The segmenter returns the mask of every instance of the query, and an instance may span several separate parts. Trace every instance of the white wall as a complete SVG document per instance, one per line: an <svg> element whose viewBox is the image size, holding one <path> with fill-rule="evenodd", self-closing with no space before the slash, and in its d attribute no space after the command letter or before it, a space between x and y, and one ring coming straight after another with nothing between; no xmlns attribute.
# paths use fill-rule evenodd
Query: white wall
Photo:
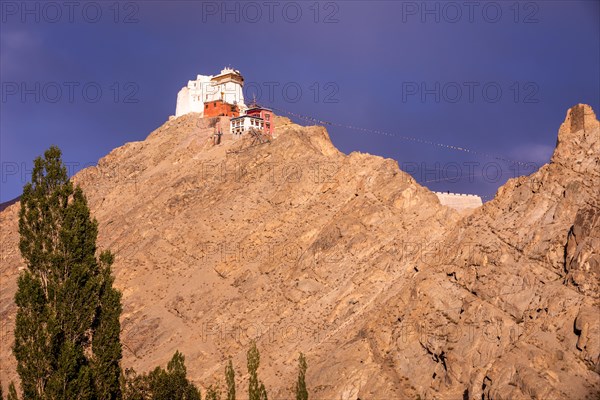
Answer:
<svg viewBox="0 0 600 400"><path fill-rule="evenodd" d="M226 103L237 104L241 112L245 112L247 108L244 103L243 90L243 86L235 82L228 82L221 84L215 85L211 82L212 76L197 75L197 79L189 81L187 86L180 90L177 97L176 112L176 117L192 112L203 114L205 102L217 100L221 100L221 92L223 92L223 99Z"/></svg>
<svg viewBox="0 0 600 400"><path fill-rule="evenodd" d="M235 131L239 130L241 131L239 135L246 132L251 129L264 129L264 122L257 118L250 116L246 116L243 118L231 120L230 125L230 132L236 136ZM235 125L239 124L240 126ZM254 122L254 124L251 123Z"/></svg>
<svg viewBox="0 0 600 400"><path fill-rule="evenodd" d="M480 196L474 195L461 194L441 192L434 192L437 196L441 204L457 210L462 210L473 209L478 207L482 205L482 200Z"/></svg>

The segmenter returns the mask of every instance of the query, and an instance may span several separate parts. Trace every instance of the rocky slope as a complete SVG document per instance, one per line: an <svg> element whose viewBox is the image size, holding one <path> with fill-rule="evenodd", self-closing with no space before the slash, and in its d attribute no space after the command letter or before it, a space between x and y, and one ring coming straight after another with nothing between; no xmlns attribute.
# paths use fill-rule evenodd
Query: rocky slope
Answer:
<svg viewBox="0 0 600 400"><path fill-rule="evenodd" d="M551 162L531 176L513 179L500 189L495 199L465 217L440 204L435 195L398 169L396 161L359 153L345 155L336 150L323 127L301 127L278 117L275 141L259 145L248 139L233 141L226 134L221 145L212 144L213 123L227 124L226 120L206 120L190 114L167 122L144 141L125 144L74 178L84 189L100 226L99 247L114 250L116 283L123 292L122 341L124 345L124 365L143 371L166 362L177 348L185 353L191 379L206 386L222 378L226 358L232 355L241 386L245 383L245 352L250 340L255 339L261 352L261 375L273 398L291 398L298 351L304 351L309 361L308 381L313 399L459 398L587 398L600 390L598 296L600 203L600 133L595 115L588 106L580 105L569 110ZM18 252L17 203L0 213L2 264L0 268L1 363L0 380L15 379L15 363L10 351L15 310L12 299L21 262Z"/></svg>
<svg viewBox="0 0 600 400"><path fill-rule="evenodd" d="M385 332L376 343L377 350L399 353L405 363L395 363L398 374L406 376L430 397L510 399L525 398L551 399L558 398L586 398L599 389L600 318L598 298L599 270L598 214L600 209L600 134L595 115L589 106L580 105L571 109L560 129L557 147L550 163L530 176L513 179L500 188L495 198L448 230L439 248L431 252L435 255L421 259L419 270L411 282L399 282L394 292L400 294L374 315L370 326L381 331L382 321L390 321ZM407 367L409 362L419 364L419 368Z"/></svg>

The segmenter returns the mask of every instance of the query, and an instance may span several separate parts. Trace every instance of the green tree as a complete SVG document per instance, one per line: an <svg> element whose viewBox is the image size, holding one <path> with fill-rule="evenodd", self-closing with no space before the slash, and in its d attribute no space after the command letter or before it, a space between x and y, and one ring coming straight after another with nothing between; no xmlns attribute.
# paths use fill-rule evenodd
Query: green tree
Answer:
<svg viewBox="0 0 600 400"><path fill-rule="evenodd" d="M231 358L230 358L225 370L225 376L227 388L227 400L236 400L235 378L235 374Z"/></svg>
<svg viewBox="0 0 600 400"><path fill-rule="evenodd" d="M306 360L303 354L304 353L300 353L298 363L298 379L296 385L296 400L308 400L308 393L306 387L305 378L306 374L307 366Z"/></svg>
<svg viewBox="0 0 600 400"><path fill-rule="evenodd" d="M207 390L205 397L205 400L220 400L221 396L220 391L218 386L214 387L210 385Z"/></svg>
<svg viewBox="0 0 600 400"><path fill-rule="evenodd" d="M261 381L259 391L259 399L262 400L268 400L266 389L263 383Z"/></svg>
<svg viewBox="0 0 600 400"><path fill-rule="evenodd" d="M121 357L118 326L118 317L120 313L120 295L113 287L109 271L113 256L106 252L96 259L97 223L91 216L83 191L78 187L74 188L62 163L60 150L53 146L35 160L31 182L24 186L19 217L20 251L28 267L19 276L15 302L18 308L16 317L14 353L17 360L17 371L21 379L23 397L29 399L90 399L95 398L120 399L119 381L120 371L118 367ZM95 383L101 383L97 389Z"/></svg>
<svg viewBox="0 0 600 400"><path fill-rule="evenodd" d="M92 364L97 395L99 399L116 400L121 399L120 380L121 373L120 362L122 355L122 349L119 338L120 332L120 325L119 318L122 311L121 298L121 293L113 287L114 279L111 274L111 267L114 258L110 252L106 251L100 255L101 277L101 285L99 294L100 304L93 325L94 333L92 343L93 355Z"/></svg>
<svg viewBox="0 0 600 400"><path fill-rule="evenodd" d="M11 384L9 386L9 390L7 400L18 400L17 392L15 386L13 382L11 382Z"/></svg>
<svg viewBox="0 0 600 400"><path fill-rule="evenodd" d="M124 400L143 400L150 399L151 395L147 376L143 375L139 375L131 368L126 368L122 375L122 381L121 385L122 389L122 395Z"/></svg>
<svg viewBox="0 0 600 400"><path fill-rule="evenodd" d="M258 370L260 363L260 355L255 342L253 341L250 348L247 353L247 365L249 376L249 400L267 400L267 393L263 383L259 380L258 375Z"/></svg>
<svg viewBox="0 0 600 400"><path fill-rule="evenodd" d="M165 370L159 366L149 373L144 375L139 375L132 369L126 369L123 375L121 383L124 400L201 400L200 392L187 378L187 371L185 365L185 357L177 350Z"/></svg>

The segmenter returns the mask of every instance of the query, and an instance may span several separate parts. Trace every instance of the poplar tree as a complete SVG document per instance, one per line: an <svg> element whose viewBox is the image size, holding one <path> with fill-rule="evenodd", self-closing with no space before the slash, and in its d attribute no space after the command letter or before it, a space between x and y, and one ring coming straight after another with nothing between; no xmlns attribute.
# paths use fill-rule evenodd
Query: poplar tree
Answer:
<svg viewBox="0 0 600 400"><path fill-rule="evenodd" d="M121 373L120 361L122 357L122 347L119 339L120 333L120 323L119 318L122 312L121 293L113 287L114 279L111 274L111 266L115 257L108 251L103 251L99 258L101 269L101 284L99 294L99 306L92 327L94 333L92 341L93 358L91 362L98 399L119 400L122 396L120 385Z"/></svg>
<svg viewBox="0 0 600 400"><path fill-rule="evenodd" d="M148 385L152 400L201 400L200 392L187 378L187 370L185 366L185 357L177 350L167 365L166 371L160 367L156 367L147 377Z"/></svg>
<svg viewBox="0 0 600 400"><path fill-rule="evenodd" d="M258 375L258 370L260 363L260 355L255 342L253 341L250 348L247 353L247 365L249 376L249 387L248 391L249 395L249 400L267 400L267 393L264 384L259 380Z"/></svg>
<svg viewBox="0 0 600 400"><path fill-rule="evenodd" d="M259 366L260 360L260 356L256 345L253 341L250 348L247 353L247 365L249 376L249 385L248 392L249 400L259 400L259 385L257 371Z"/></svg>
<svg viewBox="0 0 600 400"><path fill-rule="evenodd" d="M219 388L218 386L214 387L210 385L207 390L205 398L205 400L220 400L221 397Z"/></svg>
<svg viewBox="0 0 600 400"><path fill-rule="evenodd" d="M303 354L304 353L300 353L298 363L298 379L296 385L296 400L308 400L308 393L306 387L305 378L306 374L307 366L306 360Z"/></svg>
<svg viewBox="0 0 600 400"><path fill-rule="evenodd" d="M143 400L151 398L148 379L146 375L138 375L133 368L126 368L122 375L122 394L124 400Z"/></svg>
<svg viewBox="0 0 600 400"><path fill-rule="evenodd" d="M11 382L11 384L9 386L9 390L7 400L18 400L17 392L15 386L13 382Z"/></svg>
<svg viewBox="0 0 600 400"><path fill-rule="evenodd" d="M227 400L236 400L235 378L235 374L231 358L230 358L225 370L225 376L227 388Z"/></svg>
<svg viewBox="0 0 600 400"><path fill-rule="evenodd" d="M119 385L121 350L119 338L120 293L113 288L110 270L112 255L108 252L101 253L99 260L96 255L97 222L91 216L83 191L71 183L57 147L53 146L35 160L31 181L24 186L19 216L20 250L27 267L19 276L15 302L18 308L16 317L14 353L17 360L17 371L20 377L24 398L29 399L117 399L121 398Z"/></svg>
<svg viewBox="0 0 600 400"><path fill-rule="evenodd" d="M266 389L263 383L261 381L259 391L259 399L262 400L268 400Z"/></svg>

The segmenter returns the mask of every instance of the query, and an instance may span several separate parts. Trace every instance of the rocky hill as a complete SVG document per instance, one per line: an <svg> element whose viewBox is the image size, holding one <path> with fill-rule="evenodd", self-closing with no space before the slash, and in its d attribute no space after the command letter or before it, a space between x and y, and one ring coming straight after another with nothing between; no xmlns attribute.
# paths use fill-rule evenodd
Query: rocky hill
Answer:
<svg viewBox="0 0 600 400"><path fill-rule="evenodd" d="M20 197L21 196L17 197L8 201L1 203L0 204L0 212L12 205L16 203L20 200Z"/></svg>
<svg viewBox="0 0 600 400"><path fill-rule="evenodd" d="M116 285L123 291L122 340L124 347L124 366L144 371L166 362L177 348L185 354L190 378L206 386L222 378L227 357L233 357L239 385L245 385L245 353L251 340L256 339L261 355L260 374L272 398L292 398L298 351L306 353L309 365L307 381L312 399L382 399L431 398L441 399L594 398L600 391L600 319L598 283L600 278L600 127L591 107L579 104L567 112L551 162L530 176L513 179L499 189L496 198L471 213L461 214L440 204L436 196L398 168L396 161L361 153L342 154L332 144L324 127L301 127L278 117L275 141L262 144L225 137L217 146L211 136L216 122L227 129L227 120L202 119L192 113L169 121L142 141L125 144L73 178L83 187L99 226L99 247L115 251ZM15 379L15 361L10 352L16 308L12 300L22 262L18 250L18 203L0 212L0 260L1 381Z"/></svg>

